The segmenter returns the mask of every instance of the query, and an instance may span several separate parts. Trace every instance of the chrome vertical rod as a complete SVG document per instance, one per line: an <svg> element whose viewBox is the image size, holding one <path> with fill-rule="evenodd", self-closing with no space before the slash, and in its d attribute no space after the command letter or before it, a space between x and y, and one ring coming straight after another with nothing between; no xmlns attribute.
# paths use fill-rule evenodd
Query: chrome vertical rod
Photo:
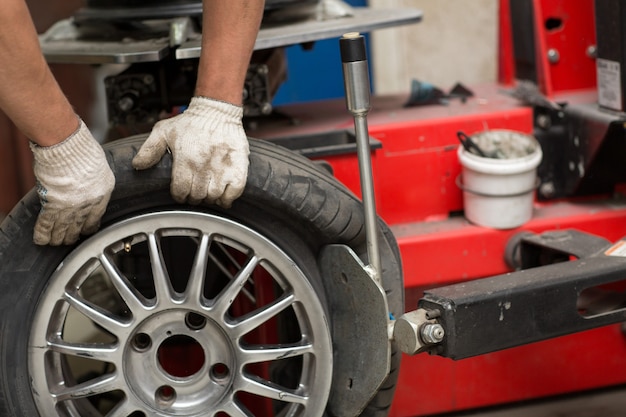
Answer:
<svg viewBox="0 0 626 417"><path fill-rule="evenodd" d="M371 151L369 143L369 135L367 121L367 115L371 107L370 100L370 87L369 72L364 37L358 33L346 33L340 40L340 45L343 68L346 100L348 111L353 115L354 119L362 198L364 206L365 226L369 267L369 272L377 282L381 283L381 263L378 239L378 231L371 159Z"/></svg>

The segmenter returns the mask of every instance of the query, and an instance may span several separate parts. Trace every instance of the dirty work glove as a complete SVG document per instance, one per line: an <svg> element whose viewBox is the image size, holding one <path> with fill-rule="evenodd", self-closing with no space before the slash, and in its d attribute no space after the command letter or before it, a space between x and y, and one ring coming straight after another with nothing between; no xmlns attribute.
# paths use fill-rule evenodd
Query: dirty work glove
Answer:
<svg viewBox="0 0 626 417"><path fill-rule="evenodd" d="M58 245L75 243L81 234L90 234L95 232L99 226L114 187L115 179L106 159L103 149L93 137L81 119L79 127L72 135L59 144L47 147L41 147L31 142L30 146L34 156L34 171L37 181L37 191L42 205L34 230L33 241L39 245Z"/></svg>
<svg viewBox="0 0 626 417"><path fill-rule="evenodd" d="M169 147L173 158L171 189L172 196L177 202L195 204L203 202L210 204L215 203L226 208L230 207L233 201L242 194L247 180L249 146L242 124L243 108L232 104L203 97L193 97L186 111L180 115L158 122L132 162L135 169L145 169L157 164Z"/></svg>

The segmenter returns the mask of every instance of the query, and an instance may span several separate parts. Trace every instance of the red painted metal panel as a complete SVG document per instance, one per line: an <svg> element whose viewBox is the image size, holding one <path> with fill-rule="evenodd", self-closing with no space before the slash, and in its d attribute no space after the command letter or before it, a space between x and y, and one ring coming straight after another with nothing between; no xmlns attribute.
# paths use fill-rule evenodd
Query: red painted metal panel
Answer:
<svg viewBox="0 0 626 417"><path fill-rule="evenodd" d="M390 224L447 218L450 212L462 210L462 200L461 191L455 182L461 170L457 155L459 143L455 132L461 130L469 134L488 129L498 129L505 128L528 132L532 129L532 117L528 108L510 107L505 107L484 112L459 114L443 118L429 117L428 111L415 112L417 118L408 122L371 126L370 134L383 142L383 147L378 153L376 183L379 214Z"/></svg>
<svg viewBox="0 0 626 417"><path fill-rule="evenodd" d="M594 57L589 54L589 48L596 45L595 34L594 9L593 0L533 0L535 24L536 29L535 40L538 80L544 94L551 96L557 93L572 90L595 88L596 84L596 70ZM550 60L549 53L558 58Z"/></svg>
<svg viewBox="0 0 626 417"><path fill-rule="evenodd" d="M424 355L411 357L405 355L402 360L400 378L390 417L421 416L514 402L624 383L626 379L626 341L619 325L607 327L537 343L455 362L449 359Z"/></svg>
<svg viewBox="0 0 626 417"><path fill-rule="evenodd" d="M455 182L460 170L456 149L460 146L455 132L462 130L468 134L483 130L508 128L528 133L532 131L532 109L523 106L516 100L501 93L497 85L472 86L475 96L466 101L453 100L447 105L404 107L407 97L397 96L372 97L372 110L368 118L370 136L380 140L384 146L374 152L373 169L378 213L385 221L392 224L447 218L450 212L462 210L461 191ZM295 136L353 128L353 121L346 109L343 99L288 107L281 110L297 121L296 125L289 125L287 119L260 127L250 134L256 137L263 138ZM360 195L359 173L355 155L323 158L333 166L336 177L358 195Z"/></svg>
<svg viewBox="0 0 626 417"><path fill-rule="evenodd" d="M504 261L504 250L507 242L514 234L524 231L539 233L548 230L558 230L573 228L604 237L612 241L617 240L626 234L626 203L613 200L600 200L577 203L570 202L536 205L533 219L521 227L513 230L496 230L473 225L462 217L454 218L438 222L426 222L391 226L400 246L403 259L403 268L406 287L444 285L464 280L506 273L508 269Z"/></svg>
<svg viewBox="0 0 626 417"><path fill-rule="evenodd" d="M420 416L513 402L626 383L626 338L617 325L455 362L444 358L424 356L405 356L402 363L400 380L391 416L395 417ZM601 236L613 241L626 235L626 203L613 200L600 200L576 203L566 202L536 206L533 220L515 230L499 231L471 225L463 217L439 222L427 222L392 227L401 247L407 299L407 310L413 310L424 289L482 277L505 273L509 271L504 259L504 247L511 236L523 230L539 233L546 230L574 228Z"/></svg>
<svg viewBox="0 0 626 417"><path fill-rule="evenodd" d="M596 78L595 58L591 52L596 43L594 13L594 0L528 0L533 4L535 34L534 34L537 81L543 93L551 97L555 94L573 90L596 88ZM515 63L513 45L510 0L499 0L498 81L503 85L510 86L514 84L515 76ZM550 59L549 54L556 58Z"/></svg>
<svg viewBox="0 0 626 417"><path fill-rule="evenodd" d="M498 82L505 86L513 86L515 79L515 67L512 32L510 5L509 0L499 0L498 54Z"/></svg>

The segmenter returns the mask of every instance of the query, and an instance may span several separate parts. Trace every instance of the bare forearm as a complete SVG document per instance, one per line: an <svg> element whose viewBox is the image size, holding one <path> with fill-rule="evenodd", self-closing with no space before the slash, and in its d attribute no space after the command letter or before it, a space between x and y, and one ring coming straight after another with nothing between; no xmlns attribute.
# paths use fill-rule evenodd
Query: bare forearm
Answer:
<svg viewBox="0 0 626 417"><path fill-rule="evenodd" d="M203 27L202 48L196 92L197 95L205 96L239 105L242 101L243 86L247 69L262 17L264 6L264 0L203 0Z"/></svg>
<svg viewBox="0 0 626 417"><path fill-rule="evenodd" d="M0 107L26 136L42 146L47 146L60 142L71 134L78 126L78 120L73 110L50 71L41 52L36 32L24 0L1 0L0 5L0 75Z"/></svg>

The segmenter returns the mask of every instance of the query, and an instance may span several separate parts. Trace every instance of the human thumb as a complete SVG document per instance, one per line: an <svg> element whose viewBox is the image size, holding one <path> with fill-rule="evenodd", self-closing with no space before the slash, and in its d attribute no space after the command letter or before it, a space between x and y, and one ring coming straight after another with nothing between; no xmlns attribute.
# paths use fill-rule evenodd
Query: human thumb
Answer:
<svg viewBox="0 0 626 417"><path fill-rule="evenodd" d="M150 168L159 162L167 150L167 144L164 133L157 125L152 131L148 138L141 147L137 154L132 161L132 166L136 169L140 170Z"/></svg>

